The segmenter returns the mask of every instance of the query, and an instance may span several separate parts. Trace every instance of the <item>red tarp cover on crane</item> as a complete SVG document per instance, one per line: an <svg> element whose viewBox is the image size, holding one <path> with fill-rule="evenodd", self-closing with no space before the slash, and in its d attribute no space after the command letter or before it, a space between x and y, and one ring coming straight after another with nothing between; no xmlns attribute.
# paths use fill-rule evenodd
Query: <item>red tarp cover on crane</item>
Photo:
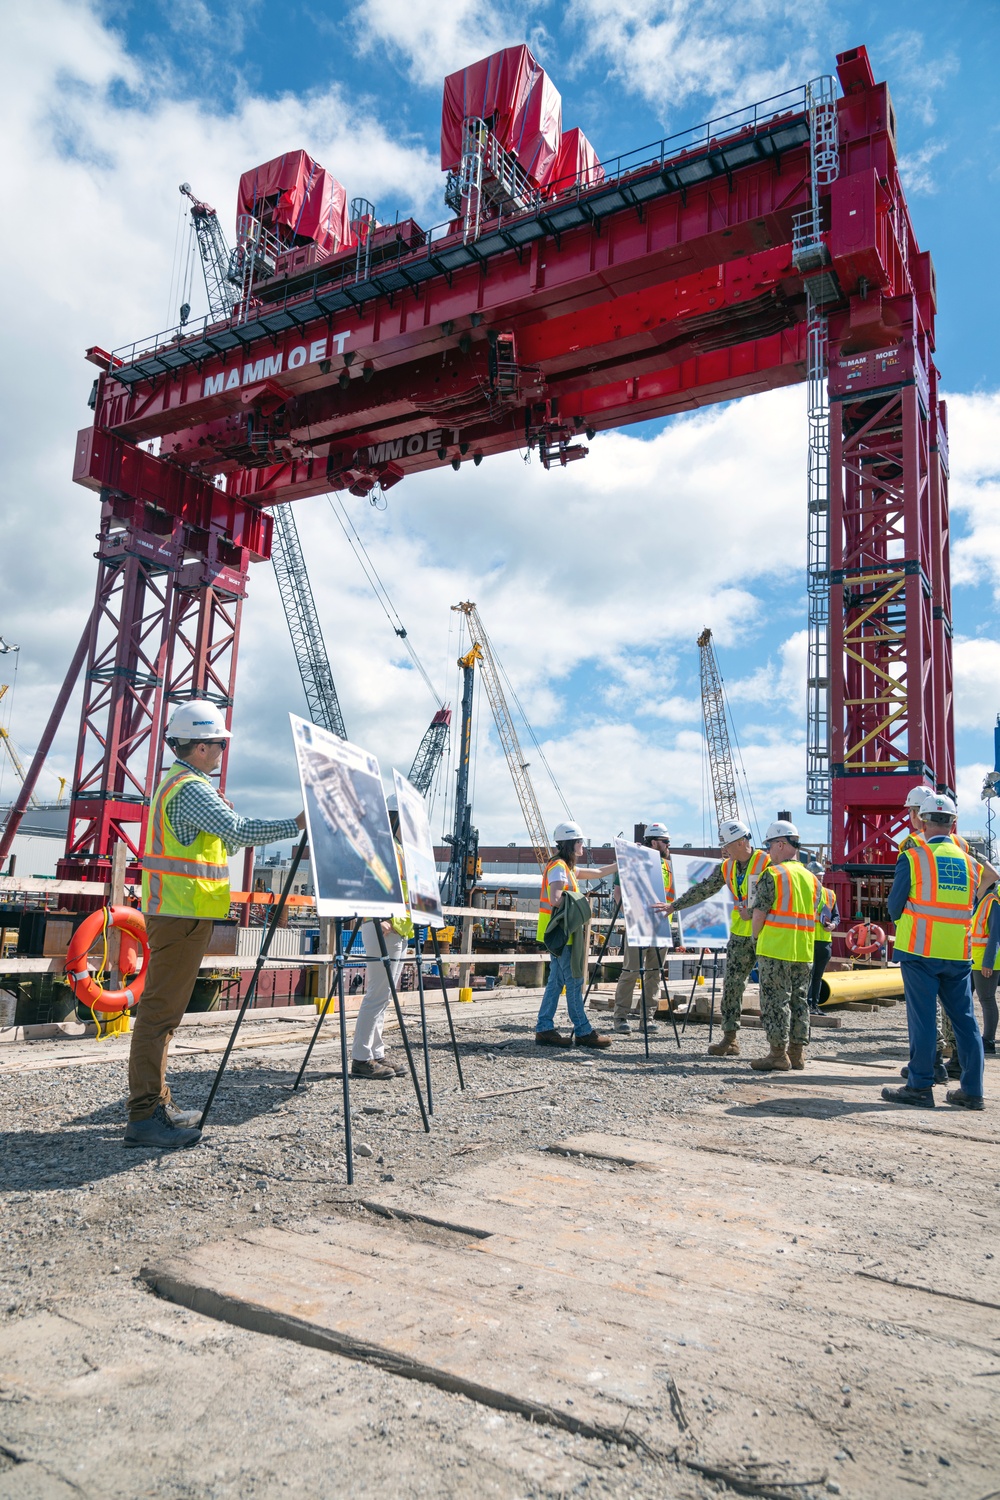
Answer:
<svg viewBox="0 0 1000 1500"><path fill-rule="evenodd" d="M548 184L550 193L562 193L575 187L586 188L595 187L605 180L604 170L600 165L597 153L587 137L577 126L563 133L560 148Z"/></svg>
<svg viewBox="0 0 1000 1500"><path fill-rule="evenodd" d="M291 235L310 240L324 252L331 253L354 243L350 228L346 190L331 174L303 151L299 150L287 153L241 174L237 214L250 213L262 218L262 201L280 195L274 207L263 213L264 224L285 243L291 243Z"/></svg>
<svg viewBox="0 0 1000 1500"><path fill-rule="evenodd" d="M526 45L504 49L445 78L443 99L441 149L442 170L457 170L461 160L463 120L471 115L485 120L503 147L514 155L532 182L541 188L551 179L561 143L561 96Z"/></svg>

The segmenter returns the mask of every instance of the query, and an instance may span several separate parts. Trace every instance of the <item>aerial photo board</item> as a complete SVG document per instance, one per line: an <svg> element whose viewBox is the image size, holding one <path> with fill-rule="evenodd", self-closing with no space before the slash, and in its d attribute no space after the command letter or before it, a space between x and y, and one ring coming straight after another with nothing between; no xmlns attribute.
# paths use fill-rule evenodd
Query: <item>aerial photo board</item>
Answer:
<svg viewBox="0 0 1000 1500"><path fill-rule="evenodd" d="M660 854L652 848L616 839L615 847L627 941L630 947L670 947L672 942L669 917L654 913L649 908L653 903L665 903L666 898Z"/></svg>
<svg viewBox="0 0 1000 1500"><path fill-rule="evenodd" d="M730 915L733 903L728 889L724 884L720 891L705 901L676 914L674 920L680 922L682 942L687 947L722 948L728 942ZM677 897L681 896L704 879L718 867L718 858L678 854L671 855Z"/></svg>
<svg viewBox="0 0 1000 1500"><path fill-rule="evenodd" d="M318 915L328 917L380 917L405 916L406 911L378 761L373 754L316 725L290 714L307 824Z"/></svg>
<svg viewBox="0 0 1000 1500"><path fill-rule="evenodd" d="M409 903L414 922L439 929L445 923L440 894L440 883L434 856L434 848L424 798L413 784L394 769L393 773L399 819L399 828Z"/></svg>

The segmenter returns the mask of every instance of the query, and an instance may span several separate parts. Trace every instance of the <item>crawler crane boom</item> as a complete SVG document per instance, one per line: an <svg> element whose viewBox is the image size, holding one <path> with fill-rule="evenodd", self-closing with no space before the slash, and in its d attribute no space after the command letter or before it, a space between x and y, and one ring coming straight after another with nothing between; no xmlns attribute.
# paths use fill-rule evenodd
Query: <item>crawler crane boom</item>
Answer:
<svg viewBox="0 0 1000 1500"><path fill-rule="evenodd" d="M728 730L722 681L712 643L712 631L706 628L699 637L701 692L703 716L711 776L713 795L718 823L739 819L735 772Z"/></svg>

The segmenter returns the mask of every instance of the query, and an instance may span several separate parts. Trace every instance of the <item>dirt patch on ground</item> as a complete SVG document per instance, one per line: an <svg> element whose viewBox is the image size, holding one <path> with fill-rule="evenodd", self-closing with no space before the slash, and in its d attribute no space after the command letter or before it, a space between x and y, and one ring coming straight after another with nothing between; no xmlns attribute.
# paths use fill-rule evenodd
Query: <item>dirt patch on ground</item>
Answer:
<svg viewBox="0 0 1000 1500"><path fill-rule="evenodd" d="M531 1039L536 995L505 992L457 1011L467 1092L459 1093L440 1010L430 1019L435 1108L430 1135L423 1132L409 1081L356 1083L352 1096L357 1181L345 1186L338 1047L332 1030L315 1051L307 1091L290 1095L308 1026L253 1020L221 1091L203 1145L172 1157L122 1150L127 1042L4 1047L1 1069L0 1495L238 1497L287 1494L708 1496L726 1489L758 1495L988 1495L1000 1460L993 1393L1000 1371L1000 1299L994 1255L1000 1121L990 1100L984 1114L894 1111L878 1098L906 1053L903 1008L845 1016L843 1030L817 1034L807 1072L762 1079L747 1064L766 1048L760 1031L742 1032L742 1058L706 1059L706 1028L689 1028L680 1051L661 1025L648 1064L636 1033L604 1054L539 1050ZM350 1251L357 1340L441 1367L453 1358L484 1386L479 1400L391 1367L238 1325L158 1297L140 1272L202 1255L202 1268L241 1269L206 1245L241 1245L243 1296L258 1300L282 1278L305 1297L304 1248L327 1264ZM170 1076L181 1104L205 1099L218 1055L201 1051L178 1055ZM474 1357L446 1322L449 1306L499 1326ZM316 1319L341 1320L345 1283L315 1271ZM495 1402L486 1389L510 1389L541 1406L545 1384L557 1422ZM613 1376L586 1385L602 1338ZM265 1240L275 1269L254 1288L252 1274Z"/></svg>

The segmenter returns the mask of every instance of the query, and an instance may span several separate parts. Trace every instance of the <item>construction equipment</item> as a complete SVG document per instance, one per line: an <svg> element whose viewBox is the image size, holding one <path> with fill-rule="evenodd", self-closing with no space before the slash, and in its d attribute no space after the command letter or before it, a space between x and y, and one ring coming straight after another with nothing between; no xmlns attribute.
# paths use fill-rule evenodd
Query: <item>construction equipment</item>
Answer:
<svg viewBox="0 0 1000 1500"><path fill-rule="evenodd" d="M8 731L0 725L0 739L16 774L22 785L27 785L27 778L23 765ZM40 804L32 791L28 798L29 805L37 808ZM9 684L0 684L0 700L8 692ZM13 650L20 649L14 646Z"/></svg>
<svg viewBox="0 0 1000 1500"><path fill-rule="evenodd" d="M584 455L579 436L809 380L809 802L831 808L834 881L879 904L907 820L902 801L914 781L954 788L946 421L934 359L936 291L932 259L916 242L898 170L895 111L862 46L837 58L842 97L826 77L617 157L563 185L552 180L562 135L549 93L523 56L473 65L447 92L468 101L448 123L455 217L432 230L378 223L366 208L363 241L348 242L342 193L322 191L336 234L321 232L301 171L274 196L274 162L243 175L239 208L261 227L247 234L238 308L227 320L212 315L88 358L99 368L91 426L77 442L75 479L102 497L98 583L63 877L106 879L112 842L141 846L150 744L173 697L209 693L228 706L234 695L240 612L251 559L270 556L272 522L263 507L315 493L384 491L411 473L465 464L530 443L546 462ZM261 236L282 233L295 242L272 258ZM502 386L490 351L509 347Z"/></svg>
<svg viewBox="0 0 1000 1500"><path fill-rule="evenodd" d="M449 864L442 883L442 903L446 906L465 906L467 892L475 882L478 872L478 830L472 824L472 810L469 794L475 663L483 658L482 644L474 642L467 653L457 660L463 674L460 744L457 768L453 831L444 841L452 846Z"/></svg>
<svg viewBox="0 0 1000 1500"><path fill-rule="evenodd" d="M706 627L698 638L702 709L717 825L740 820L734 765L726 715L726 707L722 681L712 642L712 631Z"/></svg>
<svg viewBox="0 0 1000 1500"><path fill-rule="evenodd" d="M290 505L275 506L273 513L274 525L271 558L310 717L314 722L343 739L348 738L328 657L295 520Z"/></svg>
<svg viewBox="0 0 1000 1500"><path fill-rule="evenodd" d="M481 670L497 730L523 814L530 842L542 871L551 857L551 849L542 816L507 702L496 657L474 602L467 601L452 607L466 616L472 641L481 648Z"/></svg>
<svg viewBox="0 0 1000 1500"><path fill-rule="evenodd" d="M189 183L181 183L179 192L192 202L191 219L196 236L206 285L210 315L213 321L228 319L239 296L239 278L235 273L232 253L227 243L215 209L195 197Z"/></svg>
<svg viewBox="0 0 1000 1500"><path fill-rule="evenodd" d="M451 709L443 705L435 714L419 745L408 775L409 780L425 798L431 788L448 742L451 719Z"/></svg>

